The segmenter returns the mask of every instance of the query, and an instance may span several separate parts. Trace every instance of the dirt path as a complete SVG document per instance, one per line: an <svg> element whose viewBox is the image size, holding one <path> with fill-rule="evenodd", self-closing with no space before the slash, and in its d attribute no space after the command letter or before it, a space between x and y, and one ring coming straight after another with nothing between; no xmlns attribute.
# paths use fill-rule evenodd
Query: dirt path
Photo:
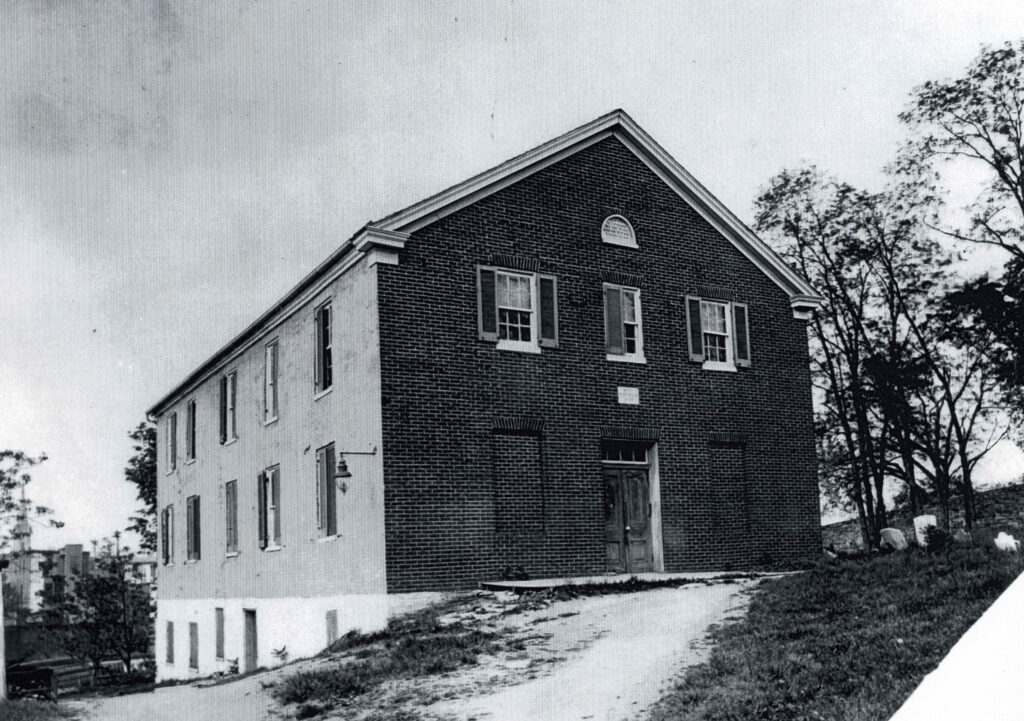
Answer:
<svg viewBox="0 0 1024 721"><path fill-rule="evenodd" d="M709 626L745 609L747 596L741 592L750 586L750 581L732 584L698 585L629 594L588 598L558 603L544 610L541 617L554 615L554 620L532 625L553 636L534 647L533 658L543 648L566 659L551 666L549 673L487 695L441 702L426 708L427 712L446 719L489 721L552 721L586 719L609 721L639 718L661 695L663 688L686 667L703 660L707 650L701 643ZM558 617L573 612L579 615Z"/></svg>
<svg viewBox="0 0 1024 721"><path fill-rule="evenodd" d="M703 643L708 626L745 610L748 595L743 593L758 581L702 583L633 593L586 597L524 606L510 594L469 593L454 618L500 633L507 650L450 674L391 682L321 715L319 719L408 719L468 721L535 721L639 719L672 679L688 666L703 660L707 651ZM295 708L280 709L272 698L268 687L286 675L330 661L315 659L208 688L186 684L128 696L70 702L84 721L257 721L295 718Z"/></svg>

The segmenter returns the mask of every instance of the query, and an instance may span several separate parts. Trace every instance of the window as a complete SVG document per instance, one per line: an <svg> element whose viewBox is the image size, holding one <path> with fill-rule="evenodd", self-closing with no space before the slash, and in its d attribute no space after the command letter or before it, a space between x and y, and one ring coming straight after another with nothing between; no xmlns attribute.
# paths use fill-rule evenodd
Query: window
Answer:
<svg viewBox="0 0 1024 721"><path fill-rule="evenodd" d="M169 621L166 625L166 654L165 659L167 664L174 664L174 623Z"/></svg>
<svg viewBox="0 0 1024 721"><path fill-rule="evenodd" d="M622 360L644 363L643 340L641 321L640 294L639 289L605 283L604 288L604 304L606 335L606 351L608 360Z"/></svg>
<svg viewBox="0 0 1024 721"><path fill-rule="evenodd" d="M194 622L189 622L189 629L190 650L189 657L189 669L198 670L199 644L198 623Z"/></svg>
<svg viewBox="0 0 1024 721"><path fill-rule="evenodd" d="M648 460L648 450L649 444L644 442L614 441L602 441L602 461L610 463L635 463L646 464Z"/></svg>
<svg viewBox="0 0 1024 721"><path fill-rule="evenodd" d="M194 399L189 401L187 405L186 422L186 461L195 461L196 453L196 402Z"/></svg>
<svg viewBox="0 0 1024 721"><path fill-rule="evenodd" d="M274 341L265 347L265 375L264 398L264 422L269 423L277 419L278 413L278 342Z"/></svg>
<svg viewBox="0 0 1024 721"><path fill-rule="evenodd" d="M231 371L220 378L220 443L225 444L237 439L236 413L237 397L237 371Z"/></svg>
<svg viewBox="0 0 1024 721"><path fill-rule="evenodd" d="M258 477L259 533L260 549L275 549L280 547L280 476L279 467L271 467L264 472Z"/></svg>
<svg viewBox="0 0 1024 721"><path fill-rule="evenodd" d="M225 645L224 612L223 608L217 607L215 610L215 658L218 660L223 660L225 656L224 649Z"/></svg>
<svg viewBox="0 0 1024 721"><path fill-rule="evenodd" d="M171 413L168 417L166 427L167 438L166 447L167 473L172 472L176 467L177 445L177 413Z"/></svg>
<svg viewBox="0 0 1024 721"><path fill-rule="evenodd" d="M748 322L748 310L746 304L687 296L686 302L689 351L690 361L702 363L705 369L728 370L750 366L750 356Z"/></svg>
<svg viewBox="0 0 1024 721"><path fill-rule="evenodd" d="M499 349L539 352L541 347L558 347L557 281L555 277L526 272L479 266L478 271L478 322L479 338L497 343Z"/></svg>
<svg viewBox="0 0 1024 721"><path fill-rule="evenodd" d="M200 500L199 496L188 496L187 501L187 558L190 560L199 560L201 556L201 539Z"/></svg>
<svg viewBox="0 0 1024 721"><path fill-rule="evenodd" d="M161 511L161 535L162 557L163 563L166 565L173 562L174 528L174 522L173 505L168 505Z"/></svg>
<svg viewBox="0 0 1024 721"><path fill-rule="evenodd" d="M230 481L225 484L225 503L226 553L231 554L238 552L237 496L237 481Z"/></svg>
<svg viewBox="0 0 1024 721"><path fill-rule="evenodd" d="M323 393L332 387L333 377L332 352L332 309L329 301L317 307L315 314L316 352L315 365L315 393Z"/></svg>
<svg viewBox="0 0 1024 721"><path fill-rule="evenodd" d="M333 536L337 534L337 523L336 492L334 479L335 459L335 448L333 443L322 448L317 451L317 505L318 527L321 537Z"/></svg>

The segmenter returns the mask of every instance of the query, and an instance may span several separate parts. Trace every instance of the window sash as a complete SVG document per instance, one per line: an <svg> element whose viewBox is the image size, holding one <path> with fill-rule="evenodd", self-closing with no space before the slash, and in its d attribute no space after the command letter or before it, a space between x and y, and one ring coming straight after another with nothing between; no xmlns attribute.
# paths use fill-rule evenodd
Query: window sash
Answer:
<svg viewBox="0 0 1024 721"><path fill-rule="evenodd" d="M227 440L233 440L237 439L236 413L237 399L237 372L233 371L228 375L226 416L227 424Z"/></svg>
<svg viewBox="0 0 1024 721"><path fill-rule="evenodd" d="M260 509L260 518L261 548L276 547L280 544L281 533L280 512L280 476L279 467L273 467L267 469L260 477Z"/></svg>
<svg viewBox="0 0 1024 721"><path fill-rule="evenodd" d="M700 305L702 340L702 345L705 362L723 365L732 365L733 359L731 316L731 308L729 303L701 300Z"/></svg>
<svg viewBox="0 0 1024 721"><path fill-rule="evenodd" d="M640 289L626 286L605 283L604 288L605 322L606 328L606 353L611 356L619 356L642 359L643 351L642 317L640 295Z"/></svg>

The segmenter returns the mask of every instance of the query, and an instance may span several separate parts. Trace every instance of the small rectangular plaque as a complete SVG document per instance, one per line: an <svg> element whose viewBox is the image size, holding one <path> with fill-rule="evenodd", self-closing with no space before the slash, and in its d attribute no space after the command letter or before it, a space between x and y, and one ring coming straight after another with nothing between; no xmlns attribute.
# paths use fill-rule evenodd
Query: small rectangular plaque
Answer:
<svg viewBox="0 0 1024 721"><path fill-rule="evenodd" d="M640 405L639 388L635 387L623 387L621 386L617 388L618 394L618 404L635 405Z"/></svg>

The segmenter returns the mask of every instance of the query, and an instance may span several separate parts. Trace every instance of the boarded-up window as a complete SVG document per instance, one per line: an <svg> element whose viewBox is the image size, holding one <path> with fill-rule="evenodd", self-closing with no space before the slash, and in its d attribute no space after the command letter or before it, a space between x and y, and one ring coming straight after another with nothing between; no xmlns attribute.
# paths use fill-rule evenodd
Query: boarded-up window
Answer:
<svg viewBox="0 0 1024 721"><path fill-rule="evenodd" d="M189 661L189 669L198 670L199 652L199 639L198 624L195 622L189 622L189 640L190 644Z"/></svg>
<svg viewBox="0 0 1024 721"><path fill-rule="evenodd" d="M544 496L540 436L535 434L510 433L496 432L493 436L493 485L495 520L495 530L500 533L519 536L524 535L538 535L544 533Z"/></svg>
<svg viewBox="0 0 1024 721"><path fill-rule="evenodd" d="M215 609L215 651L217 660L223 660L225 656L224 649L225 644L224 641L224 609L219 607Z"/></svg>
<svg viewBox="0 0 1024 721"><path fill-rule="evenodd" d="M715 443L709 446L709 472L711 483L710 494L715 503L711 514L712 532L722 553L731 560L743 560L749 548L750 521L747 477L744 460L744 444L719 444Z"/></svg>
<svg viewBox="0 0 1024 721"><path fill-rule="evenodd" d="M337 610L330 610L326 612L326 623L327 645L331 644L338 639L338 619Z"/></svg>
<svg viewBox="0 0 1024 721"><path fill-rule="evenodd" d="M167 664L174 664L174 626L173 622L167 622L166 627L166 654L165 659Z"/></svg>

